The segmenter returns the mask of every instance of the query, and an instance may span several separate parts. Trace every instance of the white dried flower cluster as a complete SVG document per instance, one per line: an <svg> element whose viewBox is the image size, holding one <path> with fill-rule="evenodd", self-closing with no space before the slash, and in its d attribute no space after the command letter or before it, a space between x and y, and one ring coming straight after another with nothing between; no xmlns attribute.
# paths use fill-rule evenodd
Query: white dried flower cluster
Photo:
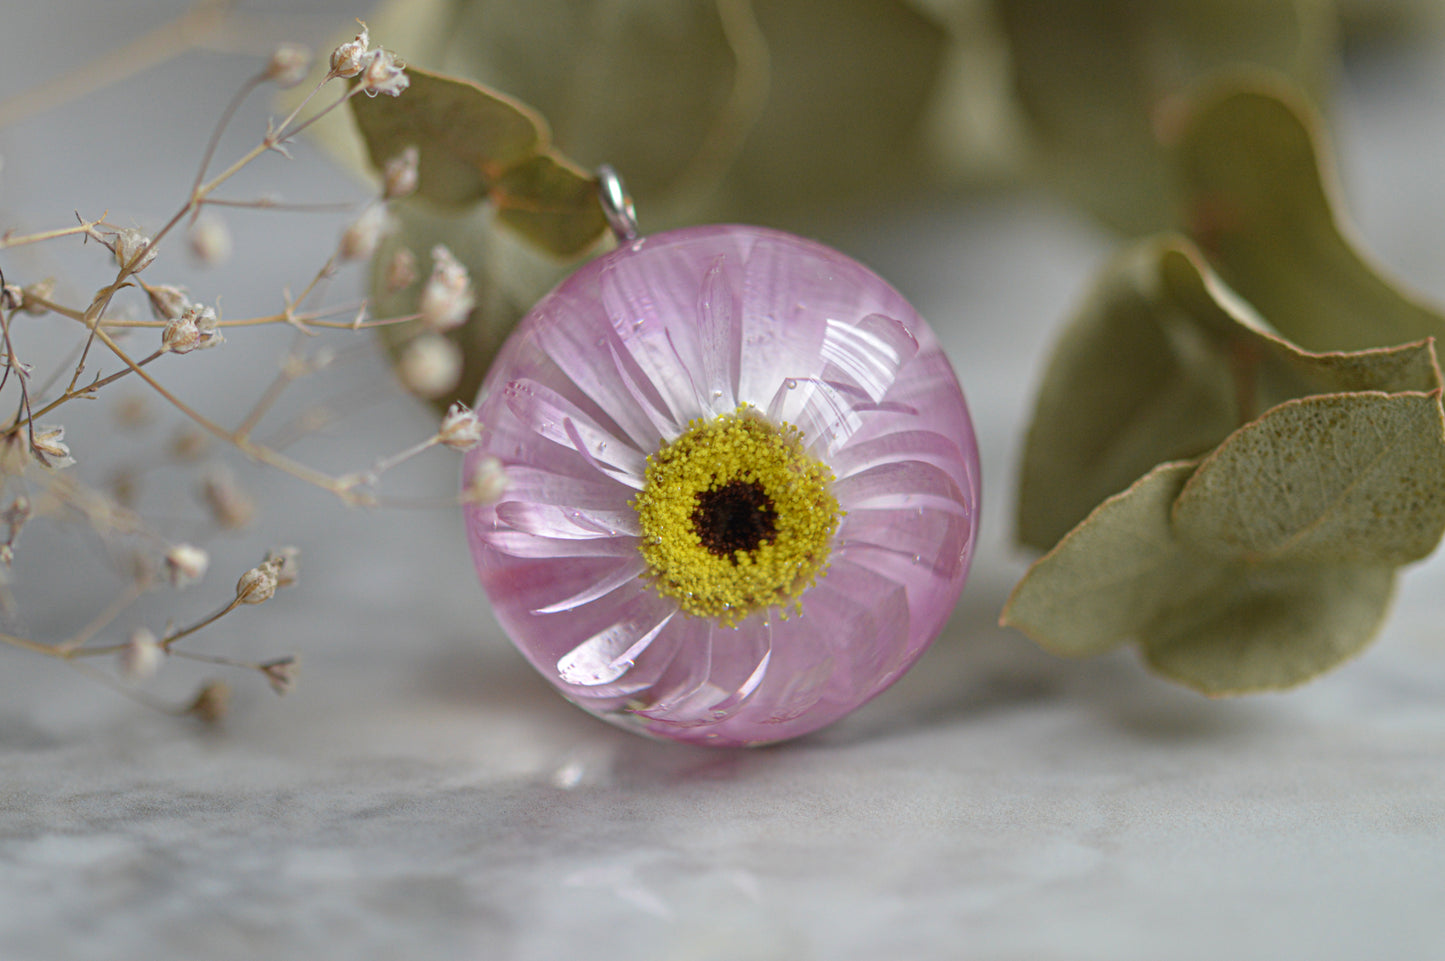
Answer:
<svg viewBox="0 0 1445 961"><path fill-rule="evenodd" d="M483 458L475 467L467 481L463 493L463 502L471 504L488 504L496 502L507 489L508 479L501 463L497 458L489 456Z"/></svg>
<svg viewBox="0 0 1445 961"><path fill-rule="evenodd" d="M410 195L417 189L419 175L419 149L414 146L408 146L401 153L387 161L383 169L384 197L389 200L399 199Z"/></svg>
<svg viewBox="0 0 1445 961"><path fill-rule="evenodd" d="M432 330L441 331L453 329L463 324L475 303L469 275L466 269L443 244L432 248L433 267L422 292L419 306L421 324Z"/></svg>
<svg viewBox="0 0 1445 961"><path fill-rule="evenodd" d="M153 632L145 628L138 628L130 636L126 643L119 651L121 674L130 680L139 681L152 677L157 671L165 651Z"/></svg>
<svg viewBox="0 0 1445 961"><path fill-rule="evenodd" d="M218 329L218 320L215 310L208 306L193 304L187 306L178 317L169 321L162 331L162 349L174 353L183 354L216 346L225 341Z"/></svg>
<svg viewBox="0 0 1445 961"><path fill-rule="evenodd" d="M382 237L391 231L394 226L385 207L378 205L371 205L344 230L338 249L339 256L344 260L369 260L374 253Z"/></svg>
<svg viewBox="0 0 1445 961"><path fill-rule="evenodd" d="M61 469L75 464L68 445L64 443L65 428L59 425L35 427L30 440L32 450L42 463L51 468Z"/></svg>
<svg viewBox="0 0 1445 961"><path fill-rule="evenodd" d="M44 315L49 309L45 304L53 297L55 285L55 278L47 278L26 286L22 291L22 302L19 307L27 314L34 316Z"/></svg>
<svg viewBox="0 0 1445 961"><path fill-rule="evenodd" d="M385 289L390 293L395 293L412 285L418 278L417 264L415 256L408 247L399 246L393 252L386 265L384 272Z"/></svg>
<svg viewBox="0 0 1445 961"><path fill-rule="evenodd" d="M299 670L299 660L294 656L286 656L260 664L259 668L265 675L273 690L279 695L284 695L291 692L294 688Z"/></svg>
<svg viewBox="0 0 1445 961"><path fill-rule="evenodd" d="M209 566L209 556L206 551L189 544L182 543L171 547L166 552L163 559L167 581L172 587L181 588L196 582L203 578Z"/></svg>
<svg viewBox="0 0 1445 961"><path fill-rule="evenodd" d="M333 50L330 59L330 68L332 76L349 79L358 76L366 66L366 59L370 43L369 32L364 22L358 20L361 29L354 39L341 44Z"/></svg>
<svg viewBox="0 0 1445 961"><path fill-rule="evenodd" d="M289 547L268 554L261 564L245 572L237 582L236 591L236 601L247 604L260 604L273 597L278 588L289 586L296 582L299 572L299 553L295 548Z"/></svg>
<svg viewBox="0 0 1445 961"><path fill-rule="evenodd" d="M455 450L466 451L476 446L481 440L482 426L477 414L465 405L456 401L449 408L442 420L437 436L440 443Z"/></svg>
<svg viewBox="0 0 1445 961"><path fill-rule="evenodd" d="M213 520L222 530L236 530L247 526L255 515L254 503L230 473L223 469L217 468L207 472L201 483L201 498L210 511Z"/></svg>
<svg viewBox="0 0 1445 961"><path fill-rule="evenodd" d="M381 49L368 53L368 61L361 75L360 84L362 90L370 97L382 94L394 97L398 96L409 86L410 80L405 74L405 64L399 61L391 52Z"/></svg>
<svg viewBox="0 0 1445 961"><path fill-rule="evenodd" d="M312 51L305 46L293 43L283 42L276 47L268 63L264 76L281 88L285 89L296 85L305 77L310 68L312 57Z"/></svg>
<svg viewBox="0 0 1445 961"><path fill-rule="evenodd" d="M145 287L152 313L159 320L178 320L191 303L185 289L174 285L162 284Z"/></svg>
<svg viewBox="0 0 1445 961"><path fill-rule="evenodd" d="M191 228L188 237L192 254L202 266L217 266L225 262L230 256L232 249L231 235L223 220L211 216L200 218Z"/></svg>
<svg viewBox="0 0 1445 961"><path fill-rule="evenodd" d="M151 238L132 228L127 228L116 233L112 242L112 248L118 265L131 273L140 273L156 259L157 249L151 242Z"/></svg>
<svg viewBox="0 0 1445 961"><path fill-rule="evenodd" d="M383 94L396 97L409 86L409 80L404 73L405 67L393 54L382 49L371 50L369 32L364 22L358 21L362 28L353 39L337 46L330 56L330 76L348 79L360 77L359 86L370 97Z"/></svg>
<svg viewBox="0 0 1445 961"><path fill-rule="evenodd" d="M438 397L453 389L459 381L463 364L461 350L450 340L441 334L423 334L409 343L402 352L397 367L400 379L409 390L421 397Z"/></svg>

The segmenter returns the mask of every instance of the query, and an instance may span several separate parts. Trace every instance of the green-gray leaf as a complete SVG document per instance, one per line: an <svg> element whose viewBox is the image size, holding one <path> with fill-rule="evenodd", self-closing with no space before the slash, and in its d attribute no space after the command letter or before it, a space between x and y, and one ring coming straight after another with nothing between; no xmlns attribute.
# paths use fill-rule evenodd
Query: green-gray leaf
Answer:
<svg viewBox="0 0 1445 961"><path fill-rule="evenodd" d="M1297 685L1337 665L1366 646L1386 614L1395 576L1389 566L1337 564L1258 564L1226 560L1198 552L1177 536L1170 522L1171 507L1197 468L1191 462L1163 464L1122 493L1109 499L1031 568L1016 587L1003 612L1002 623L1022 629L1048 650L1071 656L1095 655L1125 642L1139 643L1150 666L1165 676L1215 697Z"/></svg>
<svg viewBox="0 0 1445 961"><path fill-rule="evenodd" d="M378 168L408 147L416 147L420 154L418 196L448 208L464 208L490 200L500 220L540 250L561 258L576 258L596 243L608 227L597 197L595 180L551 149L548 128L539 115L512 99L473 82L409 68L410 86L401 97L353 98L350 103L373 164Z"/></svg>
<svg viewBox="0 0 1445 961"><path fill-rule="evenodd" d="M1193 579L1194 564L1174 537L1169 521L1170 507L1195 468L1193 461L1162 464L1124 491L1106 500L1032 567L1014 589L1002 613L1001 623L1020 629L1052 652L1074 656L1099 654L1123 643L1144 637L1162 600L1182 584L1191 598L1210 586Z"/></svg>
<svg viewBox="0 0 1445 961"><path fill-rule="evenodd" d="M1175 529L1189 544L1225 557L1243 560L1397 565L1421 559L1433 551L1445 530L1445 418L1438 391L1428 394L1353 393L1311 397L1282 404L1234 434L1202 463L1173 508Z"/></svg>
<svg viewBox="0 0 1445 961"><path fill-rule="evenodd" d="M548 135L543 120L527 108L505 96L468 81L448 77L411 67L407 72L411 84L401 97L351 98L350 105L374 167L378 169L410 145L420 151L418 194L441 205L464 206L485 200L504 171L546 150Z"/></svg>
<svg viewBox="0 0 1445 961"><path fill-rule="evenodd" d="M1124 253L1107 268L1093 293L1064 331L1048 364L1026 441L1020 479L1019 536L1023 543L1046 551L1104 498L1121 490L1159 462L1203 456L1239 426L1285 400L1313 394L1366 390L1428 392L1442 385L1432 346L1428 342L1353 353L1314 354L1302 351L1271 333L1260 319L1205 267L1198 252L1183 238L1166 236L1142 242Z"/></svg>
<svg viewBox="0 0 1445 961"><path fill-rule="evenodd" d="M1143 652L1150 667L1162 675L1211 696L1226 696L1292 687L1316 677L1360 652L1373 639L1386 615L1393 592L1395 570L1389 567L1347 566L1241 566L1224 568L1224 575L1210 582L1209 591L1160 612Z"/></svg>
<svg viewBox="0 0 1445 961"><path fill-rule="evenodd" d="M1188 229L1223 278L1291 341L1313 351L1355 350L1416 341L1445 334L1445 318L1381 276L1359 255L1340 222L1337 185L1325 174L1329 167L1317 117L1284 80L1251 75L1224 82L1198 99L1189 112L1177 156Z"/></svg>
<svg viewBox="0 0 1445 961"><path fill-rule="evenodd" d="M1098 0L1002 0L996 5L1009 38L1017 89L1047 177L1073 199L1113 225L1135 235L1159 230L1170 222L1174 197L1163 140L1175 118L1178 100L1211 72L1233 65L1252 64L1285 72L1305 90L1324 92L1334 64L1334 16L1329 4L1320 0Z"/></svg>

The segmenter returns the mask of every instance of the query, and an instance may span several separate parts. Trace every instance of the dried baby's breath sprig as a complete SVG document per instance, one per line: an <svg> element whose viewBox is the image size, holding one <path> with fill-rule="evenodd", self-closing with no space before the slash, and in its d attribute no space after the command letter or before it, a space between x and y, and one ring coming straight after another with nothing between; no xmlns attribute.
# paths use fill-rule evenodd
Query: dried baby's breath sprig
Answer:
<svg viewBox="0 0 1445 961"><path fill-rule="evenodd" d="M112 249L117 263L125 273L140 273L154 262L158 253L157 247L151 238L132 228L126 228L113 234L111 242Z"/></svg>
<svg viewBox="0 0 1445 961"><path fill-rule="evenodd" d="M300 347L323 330L353 330L417 320L419 316L371 318L364 303L318 304L326 282L345 261L371 258L388 225L387 202L409 195L417 186L417 151L402 151L388 168L383 190L299 293L284 292L284 308L270 315L221 319L217 310L178 285L143 281L176 245L165 243L174 229L186 234L189 249L203 265L220 265L230 252L232 238L211 207L334 209L334 205L246 201L217 195L236 174L270 151L285 154L294 137L354 96L398 96L409 87L404 66L393 53L372 47L364 22L355 38L333 51L327 76L286 116L269 124L258 142L216 173L211 166L242 100L264 83L288 86L299 81L311 56L303 47L283 44L222 110L184 201L156 230L77 216L75 225L26 234L0 232L0 249L72 238L101 243L117 265L113 281L95 290L66 278L65 289L93 290L79 306L58 298L53 280L19 284L0 279L0 387L19 395L9 422L0 422L0 485L23 484L37 496L37 516L62 516L91 527L127 586L80 631L56 643L0 633L0 643L51 656L124 688L139 700L161 705L132 686L174 657L257 670L279 694L292 689L298 662L291 656L250 663L178 648L177 644L232 611L262 603L298 580L297 550L283 547L240 576L234 594L215 612L183 627L137 628L122 640L102 640L138 597L163 583L179 587L201 580L211 562L206 550L152 532L118 487L113 495L54 469L73 462L63 428L51 425L54 410L74 400L93 398L114 381L131 377L179 412L190 423L164 455L146 464L102 467L131 489L146 470L193 468L211 439L230 445L249 460L276 468L358 505L383 502L372 490L382 472L435 445L464 450L479 427L469 411L449 420L436 434L363 472L333 475L309 467L256 438L259 428L286 386L331 364L333 348ZM173 358L223 343L224 328L283 325L295 328L298 342L283 358L276 377L233 428L200 412L161 380ZM9 321L21 310L74 325L80 336L68 384L60 369L34 377L13 339ZM473 296L465 270L445 251L434 256L430 328L446 330L464 320ZM233 529L252 522L255 506L230 473L212 468L201 476L200 499L216 528ZM430 333L413 355L412 382L451 386L460 370L456 346ZM230 688L213 681L179 712L214 720L226 713ZM13 560L15 539L33 512L28 499L17 496L0 518L9 524L9 538L0 545L0 564ZM405 250L394 259L393 281L407 287L417 280L415 257ZM132 354L124 336L149 328L151 354ZM338 95L317 109L306 106L329 84ZM114 659L119 675L88 663L101 654ZM120 369L87 373L106 352ZM152 318L140 320L131 310L144 295ZM128 558L143 556L147 563L133 570Z"/></svg>
<svg viewBox="0 0 1445 961"><path fill-rule="evenodd" d="M71 466L75 463L68 445L64 443L65 429L62 425L35 428L31 436L31 450L42 463L54 469L60 469Z"/></svg>
<svg viewBox="0 0 1445 961"><path fill-rule="evenodd" d="M416 257L409 248L400 245L392 253L387 262L384 273L384 284L388 293L396 293L412 285L418 278Z"/></svg>
<svg viewBox="0 0 1445 961"><path fill-rule="evenodd" d="M191 227L188 236L191 253L200 264L209 267L215 267L225 262L230 256L232 249L231 235L224 221L214 216L200 217Z"/></svg>
<svg viewBox="0 0 1445 961"><path fill-rule="evenodd" d="M229 470L217 467L206 472L202 479L200 491L202 501L208 509L212 519L222 530L236 530L249 526L256 513L254 502Z"/></svg>
<svg viewBox="0 0 1445 961"><path fill-rule="evenodd" d="M364 261L371 259L381 238L393 228L388 212L384 206L371 205L343 231L338 249L338 254L343 260Z"/></svg>
<svg viewBox="0 0 1445 961"><path fill-rule="evenodd" d="M414 193L418 185L419 171L419 150L414 146L407 146L401 153L387 161L383 169L384 198L390 201L403 198Z"/></svg>
<svg viewBox="0 0 1445 961"><path fill-rule="evenodd" d="M261 671L265 675L273 690L279 695L289 694L294 688L300 667L299 659L295 656L286 656L257 665Z"/></svg>
<svg viewBox="0 0 1445 961"><path fill-rule="evenodd" d="M444 416L437 436L440 444L459 451L466 451L476 446L480 441L482 433L482 425L475 412L460 402L452 404Z"/></svg>
<svg viewBox="0 0 1445 961"><path fill-rule="evenodd" d="M433 268L422 292L419 308L421 324L434 332L454 329L464 323L475 302L467 269L454 257L445 245L437 245L432 250Z"/></svg>
<svg viewBox="0 0 1445 961"><path fill-rule="evenodd" d="M282 89L287 89L300 83L306 76L309 71L313 57L312 51L306 46L288 42L283 42L276 47L265 69L264 77Z"/></svg>
<svg viewBox="0 0 1445 961"><path fill-rule="evenodd" d="M397 366L397 372L403 384L418 396L430 398L444 395L455 387L461 375L463 360L460 350L451 340L439 334L425 334L412 340L403 350Z"/></svg>
<svg viewBox="0 0 1445 961"><path fill-rule="evenodd" d="M165 553L163 560L167 583L174 588L183 588L199 581L203 578L209 566L210 560L209 554L204 550L189 544L182 543L170 547Z"/></svg>
<svg viewBox="0 0 1445 961"><path fill-rule="evenodd" d="M333 51L330 57L330 77L349 79L358 76L366 66L366 57L370 43L369 32L365 23L358 20L361 29L353 39L339 45Z"/></svg>
<svg viewBox="0 0 1445 961"><path fill-rule="evenodd" d="M208 724L218 724L228 714L232 698L232 688L223 681L216 680L205 683L200 689L184 713L191 715Z"/></svg>
<svg viewBox="0 0 1445 961"><path fill-rule="evenodd" d="M410 84L409 78L405 75L405 64L397 60L391 52L379 49L368 54L368 60L362 72L358 86L367 96L372 97L383 94L393 97L399 96Z"/></svg>
<svg viewBox="0 0 1445 961"><path fill-rule="evenodd" d="M119 659L122 676L132 681L144 680L156 675L165 652L154 633L145 628L138 628L130 636L119 652Z"/></svg>
<svg viewBox="0 0 1445 961"><path fill-rule="evenodd" d="M148 297L153 316L162 321L178 320L191 303L185 289L174 285L162 284L160 285L145 285L144 289Z"/></svg>
<svg viewBox="0 0 1445 961"><path fill-rule="evenodd" d="M475 466L465 484L461 500L468 504L486 504L495 503L505 491L508 485L508 480L503 466L499 460L494 457L485 457Z"/></svg>

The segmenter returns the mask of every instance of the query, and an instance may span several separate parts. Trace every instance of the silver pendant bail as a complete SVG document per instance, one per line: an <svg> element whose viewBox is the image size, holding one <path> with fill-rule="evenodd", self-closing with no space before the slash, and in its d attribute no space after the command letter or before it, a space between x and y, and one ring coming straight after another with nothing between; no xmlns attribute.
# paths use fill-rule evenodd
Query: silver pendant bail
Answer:
<svg viewBox="0 0 1445 961"><path fill-rule="evenodd" d="M611 165L603 164L597 170L597 177L599 184L599 198L606 218L619 244L625 244L637 239L639 234L635 210L632 199L617 171Z"/></svg>

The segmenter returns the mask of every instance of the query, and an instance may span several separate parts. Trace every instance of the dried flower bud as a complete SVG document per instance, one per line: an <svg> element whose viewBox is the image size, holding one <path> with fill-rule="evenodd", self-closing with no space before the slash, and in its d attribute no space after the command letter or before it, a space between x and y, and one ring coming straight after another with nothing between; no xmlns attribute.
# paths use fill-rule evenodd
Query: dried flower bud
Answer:
<svg viewBox="0 0 1445 961"><path fill-rule="evenodd" d="M241 576L236 585L236 601L247 604L260 604L273 597L278 586L278 578L276 570L270 564L264 563L248 570Z"/></svg>
<svg viewBox="0 0 1445 961"><path fill-rule="evenodd" d="M228 712L232 694L231 688L224 681L210 681L201 687L194 699L187 709L188 713L207 723L215 724L221 721Z"/></svg>
<svg viewBox="0 0 1445 961"><path fill-rule="evenodd" d="M293 43L283 42L276 47L267 65L264 76L282 89L287 89L301 82L311 67L312 51L305 46Z"/></svg>
<svg viewBox="0 0 1445 961"><path fill-rule="evenodd" d="M183 354L199 349L214 347L225 341L217 326L218 320L214 309L208 306L192 304L185 308L179 317L167 323L162 332L162 348L174 353Z"/></svg>
<svg viewBox="0 0 1445 961"><path fill-rule="evenodd" d="M437 435L440 443L455 450L464 451L476 446L480 442L482 431L481 423L475 412L459 401L451 405L443 419Z"/></svg>
<svg viewBox="0 0 1445 961"><path fill-rule="evenodd" d="M0 513L0 520L7 524L10 529L9 540L13 542L18 536L20 530L29 519L32 512L32 506L29 498L23 495L18 495L4 511Z"/></svg>
<svg viewBox="0 0 1445 961"><path fill-rule="evenodd" d="M462 356L458 347L443 335L426 333L408 344L403 351L397 366L398 373L404 385L415 394L424 397L437 397L453 389L459 381L462 368Z"/></svg>
<svg viewBox="0 0 1445 961"><path fill-rule="evenodd" d="M232 244L230 233L224 222L216 217L205 217L198 220L190 229L188 238L192 254L202 266L216 266L225 262L231 254Z"/></svg>
<svg viewBox="0 0 1445 961"><path fill-rule="evenodd" d="M144 628L138 628L130 636L126 643L119 651L119 657L121 673L129 680L138 681L152 677L157 671L165 651L152 632Z"/></svg>
<svg viewBox="0 0 1445 961"><path fill-rule="evenodd" d="M263 563L271 568L276 574L278 589L292 586L299 580L299 549L293 546L287 546L278 550L268 552Z"/></svg>
<svg viewBox="0 0 1445 961"><path fill-rule="evenodd" d="M381 206L370 206L343 232L338 251L343 260L366 260L371 258L382 236L391 231L392 227L387 210Z"/></svg>
<svg viewBox="0 0 1445 961"><path fill-rule="evenodd" d="M25 302L24 290L17 284L4 284L0 289L0 308L7 310L14 310L21 309Z"/></svg>
<svg viewBox="0 0 1445 961"><path fill-rule="evenodd" d="M209 555L205 550L183 543L170 547L163 556L167 582L174 588L182 588L198 581L204 577L209 565Z"/></svg>
<svg viewBox="0 0 1445 961"><path fill-rule="evenodd" d="M218 526L226 530L240 529L248 525L254 516L255 510L252 500L241 488L229 472L217 469L208 472L202 481L201 496Z"/></svg>
<svg viewBox="0 0 1445 961"><path fill-rule="evenodd" d="M407 247L398 247L393 252L386 265L384 275L384 284L388 293L395 293L415 283L418 275L415 255Z"/></svg>
<svg viewBox="0 0 1445 961"><path fill-rule="evenodd" d="M118 265L131 273L140 273L155 260L157 252L149 237L132 228L127 228L116 233L113 243L113 251Z"/></svg>
<svg viewBox="0 0 1445 961"><path fill-rule="evenodd" d="M421 294L419 309L421 323L430 329L440 331L456 328L464 323L475 303L467 270L443 244L432 248L433 268Z"/></svg>
<svg viewBox="0 0 1445 961"><path fill-rule="evenodd" d="M53 297L55 285L55 278L47 278L26 286L22 289L22 302L20 306L25 313L34 316L44 315L49 309L46 305Z"/></svg>
<svg viewBox="0 0 1445 961"><path fill-rule="evenodd" d="M399 96L409 85L409 79L404 73L405 65L396 59L394 55L388 51L379 49L370 53L360 80L360 86L367 96L374 97L379 94L384 94L394 97Z"/></svg>
<svg viewBox="0 0 1445 961"><path fill-rule="evenodd" d="M32 450L40 461L51 468L60 469L70 466L75 463L68 446L64 441L65 427L58 425L35 428L31 438Z"/></svg>
<svg viewBox="0 0 1445 961"><path fill-rule="evenodd" d="M369 33L365 23L358 19L361 29L354 39L339 45L332 53L330 59L331 74L336 77L349 78L358 76L366 66L366 55L370 44Z"/></svg>
<svg viewBox="0 0 1445 961"><path fill-rule="evenodd" d="M505 491L508 485L508 479L501 463L497 458L488 456L482 459L473 470L463 492L463 502L470 504L486 504L495 503Z"/></svg>
<svg viewBox="0 0 1445 961"><path fill-rule="evenodd" d="M172 437L169 447L170 455L178 462L192 462L200 458L209 447L209 436L202 431L192 426L186 425L178 429Z"/></svg>
<svg viewBox="0 0 1445 961"><path fill-rule="evenodd" d="M415 146L408 146L401 153L387 161L384 167L384 195L386 199L393 200L408 196L416 190L418 184L419 152Z"/></svg>
<svg viewBox="0 0 1445 961"><path fill-rule="evenodd" d="M259 668L266 676L273 690L279 695L285 695L294 689L300 665L298 659L294 656L286 656L260 664Z"/></svg>
<svg viewBox="0 0 1445 961"><path fill-rule="evenodd" d="M174 285L153 285L145 288L150 303L152 314L159 320L177 320L191 304L184 289Z"/></svg>

